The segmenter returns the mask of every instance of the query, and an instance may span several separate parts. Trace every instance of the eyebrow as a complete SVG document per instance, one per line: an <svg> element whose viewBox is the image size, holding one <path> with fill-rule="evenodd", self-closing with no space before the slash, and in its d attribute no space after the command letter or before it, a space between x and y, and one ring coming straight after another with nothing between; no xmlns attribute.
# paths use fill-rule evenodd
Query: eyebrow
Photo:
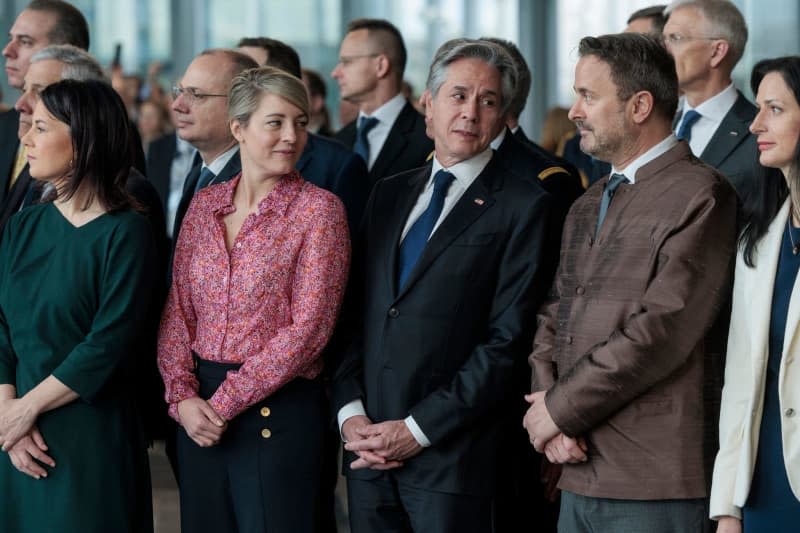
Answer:
<svg viewBox="0 0 800 533"><path fill-rule="evenodd" d="M783 103L782 100L781 100L777 98L770 98L772 99L768 99L764 100L764 104L768 105L774 103Z"/></svg>

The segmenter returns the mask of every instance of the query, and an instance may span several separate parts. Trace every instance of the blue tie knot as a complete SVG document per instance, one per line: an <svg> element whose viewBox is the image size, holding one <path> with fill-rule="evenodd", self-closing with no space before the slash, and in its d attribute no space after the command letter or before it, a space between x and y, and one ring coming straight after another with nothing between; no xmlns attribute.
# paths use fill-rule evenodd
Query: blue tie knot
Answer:
<svg viewBox="0 0 800 533"><path fill-rule="evenodd" d="M440 195L445 197L451 185L455 178L453 174L441 168L434 176L434 186L433 195L436 196Z"/></svg>
<svg viewBox="0 0 800 533"><path fill-rule="evenodd" d="M195 192L199 191L209 185L217 176L211 171L209 167L204 167L201 171L196 185Z"/></svg>
<svg viewBox="0 0 800 533"><path fill-rule="evenodd" d="M695 122L701 117L700 113L694 110L688 110L683 116L676 136L680 140L686 140L688 143L691 139L691 129Z"/></svg>

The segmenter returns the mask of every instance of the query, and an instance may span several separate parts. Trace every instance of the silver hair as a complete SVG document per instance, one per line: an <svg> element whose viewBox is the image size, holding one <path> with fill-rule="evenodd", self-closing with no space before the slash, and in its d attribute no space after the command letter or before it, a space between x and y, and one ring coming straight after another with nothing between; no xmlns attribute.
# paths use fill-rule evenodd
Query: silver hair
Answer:
<svg viewBox="0 0 800 533"><path fill-rule="evenodd" d="M729 0L675 0L665 8L664 13L667 16L675 10L680 8L689 7L693 8L699 12L708 25L711 35L705 36L722 39L728 42L731 59L731 70L736 65L743 55L748 37L748 31L746 23L742 14L733 2Z"/></svg>
<svg viewBox="0 0 800 533"><path fill-rule="evenodd" d="M47 46L35 53L31 58L30 63L47 60L54 60L60 62L63 66L60 80L68 80L85 81L92 80L110 83L109 79L106 75L102 67L95 58L85 51L72 45L63 44Z"/></svg>
<svg viewBox="0 0 800 533"><path fill-rule="evenodd" d="M502 114L506 113L513 102L517 88L519 76L511 56L500 46L492 42L461 38L447 41L438 49L431 65L426 85L432 97L435 97L446 79L449 65L461 59L478 59L497 69L501 78L501 108Z"/></svg>

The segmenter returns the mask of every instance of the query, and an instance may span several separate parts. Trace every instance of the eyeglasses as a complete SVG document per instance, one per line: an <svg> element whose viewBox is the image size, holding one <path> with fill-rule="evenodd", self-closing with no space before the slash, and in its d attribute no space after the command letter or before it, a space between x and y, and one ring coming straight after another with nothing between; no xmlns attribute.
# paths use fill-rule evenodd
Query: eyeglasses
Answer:
<svg viewBox="0 0 800 533"><path fill-rule="evenodd" d="M368 54L362 54L346 56L340 56L337 64L344 66L346 66L350 64L357 59L364 58L373 57L377 57L382 54L376 53L372 53Z"/></svg>
<svg viewBox="0 0 800 533"><path fill-rule="evenodd" d="M174 99L178 99L178 96L182 95L187 104L191 106L196 102L201 101L207 97L227 97L227 94L215 94L199 92L196 88L188 88L173 86L171 92Z"/></svg>
<svg viewBox="0 0 800 533"><path fill-rule="evenodd" d="M682 43L688 42L692 40L707 40L711 41L721 39L718 37L706 37L686 36L679 33L672 33L663 35L662 39L665 44L674 45L679 45Z"/></svg>

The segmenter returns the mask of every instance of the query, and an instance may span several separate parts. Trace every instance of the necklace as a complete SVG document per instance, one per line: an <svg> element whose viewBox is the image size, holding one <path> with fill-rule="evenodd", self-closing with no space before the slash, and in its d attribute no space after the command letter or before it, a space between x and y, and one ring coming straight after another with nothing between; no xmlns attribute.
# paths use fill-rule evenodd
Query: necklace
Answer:
<svg viewBox="0 0 800 533"><path fill-rule="evenodd" d="M799 252L800 254L800 242L796 244L795 244L792 233L792 229L791 220L787 223L787 230L789 234L791 244L792 248L792 254L797 256Z"/></svg>

